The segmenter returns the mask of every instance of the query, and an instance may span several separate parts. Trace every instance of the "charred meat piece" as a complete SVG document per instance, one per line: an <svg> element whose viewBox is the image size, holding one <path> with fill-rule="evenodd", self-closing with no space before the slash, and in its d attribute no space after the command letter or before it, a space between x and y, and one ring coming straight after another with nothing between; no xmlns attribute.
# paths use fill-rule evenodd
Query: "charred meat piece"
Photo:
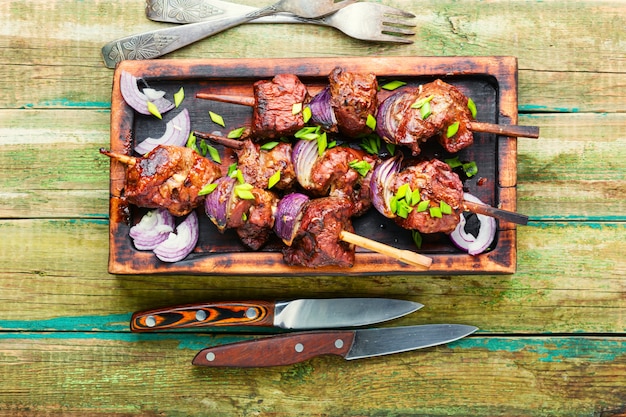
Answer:
<svg viewBox="0 0 626 417"><path fill-rule="evenodd" d="M472 114L468 107L468 98L463 95L459 89L440 80L435 81L416 88L406 88L397 92L385 100L379 109L380 113L378 127L379 134L388 142L406 146L410 148L415 156L420 153L420 144L433 137L437 137L438 141L446 151L453 153L471 145L473 141L473 135L470 129ZM458 125L456 130L452 129L448 137L449 128L454 125Z"/></svg>
<svg viewBox="0 0 626 417"><path fill-rule="evenodd" d="M442 200L451 207L451 214L445 214L440 217L433 217L428 209L424 211L419 211L414 207L406 219L401 217L394 217L395 222L403 228L411 230L417 230L422 233L435 233L439 232L448 233L452 232L460 220L460 216L463 210L463 194L462 183L457 174L451 171L450 166L441 161L434 159L427 161L423 161L405 168L394 176L390 189L395 194L403 184L408 184L412 190L420 190L421 201L429 201L429 207L439 207Z"/></svg>
<svg viewBox="0 0 626 417"><path fill-rule="evenodd" d="M341 240L340 235L343 230L350 232L354 231L350 218L351 217L352 203L346 198L326 197L308 201L303 207L302 216L296 237L291 246L285 248L283 252L284 261L289 265L296 265L308 267L318 267L329 266L350 267L354 264L355 256L354 246Z"/></svg>
<svg viewBox="0 0 626 417"><path fill-rule="evenodd" d="M124 192L125 197L128 202L140 207L151 208L165 208L174 216L182 216L186 215L202 203L204 197L197 194L205 186L221 176L221 169L217 164L201 156L190 148L174 146L164 146L160 145L143 157L129 157L102 150L102 153L119 160L127 165Z"/></svg>
<svg viewBox="0 0 626 417"><path fill-rule="evenodd" d="M270 81L263 80L255 82L253 86L255 100L256 104L253 108L252 129L258 138L278 138L282 136L293 134L304 126L302 112L293 112L294 104L306 104L310 98L304 84L294 74L278 74Z"/></svg>
<svg viewBox="0 0 626 417"><path fill-rule="evenodd" d="M255 198L248 208L247 215L242 217L242 222L236 229L237 234L244 244L254 250L260 249L270 238L274 224L274 214L278 202L278 198L274 193L254 187L251 191Z"/></svg>
<svg viewBox="0 0 626 417"><path fill-rule="evenodd" d="M316 160L311 169L311 187L306 190L317 196L329 196L346 198L353 204L352 215L357 216L366 212L371 206L369 186L370 182L370 175L377 162L377 158L361 150L342 146L338 146L326 150L322 156ZM349 166L353 163L361 161L368 163L371 168L367 175L363 176L355 169Z"/></svg>
<svg viewBox="0 0 626 417"><path fill-rule="evenodd" d="M238 169L240 169L246 181L256 187L263 189L268 189L269 180L276 172L280 172L280 181L273 186L279 190L286 190L292 187L296 181L296 177L292 162L292 145L289 143L282 142L269 150L262 150L259 144L256 144L249 140L245 140L241 149L235 151L238 159Z"/></svg>
<svg viewBox="0 0 626 417"><path fill-rule="evenodd" d="M378 86L377 80L375 75L371 73L365 74L349 72L337 66L329 75L330 103L337 121L339 132L350 137L356 137L360 135L371 133L372 131L366 124L368 116L375 117L377 112L378 104L377 96Z"/></svg>

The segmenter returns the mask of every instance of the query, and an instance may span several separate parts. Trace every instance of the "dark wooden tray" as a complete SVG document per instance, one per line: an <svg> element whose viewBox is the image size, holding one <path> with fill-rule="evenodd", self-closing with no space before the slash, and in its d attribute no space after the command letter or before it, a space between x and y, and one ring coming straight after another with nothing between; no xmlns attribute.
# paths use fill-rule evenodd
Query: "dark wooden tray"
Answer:
<svg viewBox="0 0 626 417"><path fill-rule="evenodd" d="M268 79L279 73L295 73L308 85L324 85L329 72L337 65L349 70L374 72L382 80L402 80L417 85L439 78L458 87L476 102L479 122L517 124L517 59L512 57L352 57L345 58L239 59L123 61L114 73L111 120L111 150L131 155L135 141L151 136L158 137L164 132L164 124L181 110L173 110L165 114L163 122L138 114L125 103L119 89L120 70L124 70L144 79L154 88L165 90L170 98L182 86L185 90L185 100L180 107L189 109L193 129L205 131L221 130L225 132L247 123L252 109L243 106L196 99L195 93L208 87L217 91L251 92L251 84L260 79ZM357 249L356 262L352 268L329 267L312 269L285 265L278 245L269 244L265 249L255 252L243 246L233 232L219 233L199 208L200 238L195 250L184 260L174 263L162 263L152 252L136 251L129 237L129 229L143 211L126 203L123 194L125 167L114 160L111 164L110 203L110 245L109 272L119 274L181 273L213 275L326 275L514 273L516 268L516 232L514 224L500 221L492 250L477 256L471 256L458 250L445 235L427 236L420 252L434 259L430 270L423 271L381 255ZM488 204L512 211L516 210L517 139L477 132L474 145L458 154L461 160L476 160L480 173L464 183L467 190ZM399 248L417 250L411 239L411 233L398 227L373 210L353 222L357 233ZM209 118L209 110L222 115L227 122L226 129L216 125ZM442 159L450 157L439 148L434 147L425 151Z"/></svg>

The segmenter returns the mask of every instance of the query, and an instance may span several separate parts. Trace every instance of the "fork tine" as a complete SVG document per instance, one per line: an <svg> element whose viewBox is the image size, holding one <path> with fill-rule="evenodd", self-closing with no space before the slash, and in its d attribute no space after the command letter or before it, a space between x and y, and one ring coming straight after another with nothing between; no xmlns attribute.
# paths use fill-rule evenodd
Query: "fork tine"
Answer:
<svg viewBox="0 0 626 417"><path fill-rule="evenodd" d="M404 10L385 5L379 3L379 7L382 11L385 14L398 16L406 18L414 18L417 16L412 13L408 12Z"/></svg>
<svg viewBox="0 0 626 417"><path fill-rule="evenodd" d="M412 29L395 26L390 26L386 24L388 22L383 22L382 29L383 33L392 33L406 35L415 35L415 33Z"/></svg>
<svg viewBox="0 0 626 417"><path fill-rule="evenodd" d="M381 33L381 34L371 37L370 41L371 40L394 43L408 44L412 44L413 40L405 38L404 37Z"/></svg>
<svg viewBox="0 0 626 417"><path fill-rule="evenodd" d="M383 24L387 24L404 26L409 27L415 27L416 23L412 21L400 18L396 18L395 16L385 15L382 20L383 20Z"/></svg>

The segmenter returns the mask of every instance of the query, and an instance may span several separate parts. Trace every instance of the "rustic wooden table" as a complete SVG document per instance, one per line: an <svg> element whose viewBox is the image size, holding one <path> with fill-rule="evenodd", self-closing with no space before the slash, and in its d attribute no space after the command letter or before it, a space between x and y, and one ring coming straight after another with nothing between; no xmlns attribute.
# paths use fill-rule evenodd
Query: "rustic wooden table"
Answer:
<svg viewBox="0 0 626 417"><path fill-rule="evenodd" d="M337 416L445 415L624 416L626 412L626 58L625 45L626 5L623 1L425 0L389 0L384 3L415 12L418 24L414 45L398 46L357 41L329 28L295 25L238 27L170 55L174 58L253 58L353 56L431 56L506 55L519 57L519 124L541 126L541 140L518 140L518 211L530 215L530 225L518 228L518 269L513 275L313 277L288 278L224 276L119 276L107 274L109 185L109 163L97 150L109 144L112 71L104 67L99 50L106 41L166 25L146 20L142 0L4 0L0 5L0 298L0 416L97 416L314 415ZM131 312L163 305L218 299L283 299L301 297L382 296L420 301L427 307L397 321L395 325L454 322L478 325L479 333L451 345L398 355L347 362L335 357L321 357L293 366L259 369L211 369L191 367L190 360L199 348L251 337L237 332L133 334L127 330Z"/></svg>

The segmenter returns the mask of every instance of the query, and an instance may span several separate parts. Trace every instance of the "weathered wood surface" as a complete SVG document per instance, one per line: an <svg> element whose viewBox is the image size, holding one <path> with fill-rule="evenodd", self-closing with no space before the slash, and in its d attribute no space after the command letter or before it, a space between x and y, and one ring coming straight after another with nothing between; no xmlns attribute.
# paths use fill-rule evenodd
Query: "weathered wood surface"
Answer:
<svg viewBox="0 0 626 417"><path fill-rule="evenodd" d="M293 277L114 276L106 273L108 252L108 163L96 150L108 144L112 71L103 67L99 49L108 40L165 25L145 20L143 0L9 0L0 2L0 332L0 416L105 416L306 415L349 416L437 415L626 416L626 152L626 56L624 52L625 3L621 1L540 1L502 0L384 1L418 14L418 42L409 46L376 45L353 40L332 29L300 25L238 27L170 55L174 58L302 57L339 56L513 55L518 57L520 124L541 126L541 139L518 141L518 209L532 218L529 226L518 228L518 272L510 276L439 276ZM387 325L457 322L477 325L481 332L454 344L419 352L351 362L325 356L296 366L271 369L224 370L192 368L189 364L195 352L204 346L238 340L250 336L221 331L217 335L176 333L134 335L127 331L131 312L141 309L210 299L287 298L302 296L389 296L422 302L426 308Z"/></svg>

